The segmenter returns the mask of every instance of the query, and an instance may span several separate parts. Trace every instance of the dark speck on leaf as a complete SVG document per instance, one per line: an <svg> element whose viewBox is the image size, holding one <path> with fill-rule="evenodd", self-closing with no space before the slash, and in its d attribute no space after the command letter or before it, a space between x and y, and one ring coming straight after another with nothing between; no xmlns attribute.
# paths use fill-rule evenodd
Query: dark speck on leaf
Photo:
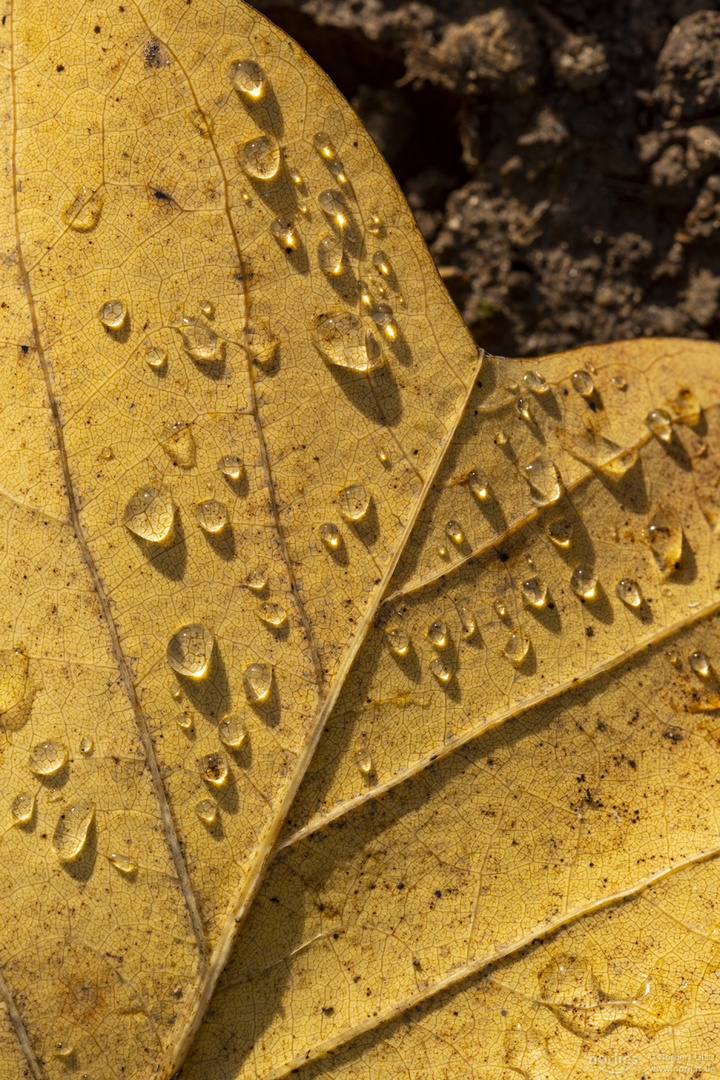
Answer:
<svg viewBox="0 0 720 1080"><path fill-rule="evenodd" d="M146 67L150 69L157 69L163 66L163 57L160 44L157 39L153 38L144 46L144 58Z"/></svg>

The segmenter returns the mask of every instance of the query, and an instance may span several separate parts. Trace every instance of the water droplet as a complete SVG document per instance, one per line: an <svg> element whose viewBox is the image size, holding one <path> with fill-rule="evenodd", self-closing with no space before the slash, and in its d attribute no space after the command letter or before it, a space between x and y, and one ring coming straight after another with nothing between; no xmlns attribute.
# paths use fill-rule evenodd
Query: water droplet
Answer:
<svg viewBox="0 0 720 1080"><path fill-rule="evenodd" d="M272 668L269 664L261 662L249 665L246 669L244 675L245 692L250 701L260 703L264 702L269 698L272 686Z"/></svg>
<svg viewBox="0 0 720 1080"><path fill-rule="evenodd" d="M373 771L373 761L368 749L362 748L357 753L355 758L357 766L361 773L368 775Z"/></svg>
<svg viewBox="0 0 720 1080"><path fill-rule="evenodd" d="M338 495L337 500L338 509L343 518L349 522L358 522L366 516L370 505L371 498L363 484L353 484L341 490Z"/></svg>
<svg viewBox="0 0 720 1080"><path fill-rule="evenodd" d="M242 474L243 468L243 462L241 457L236 454L229 454L222 457L218 463L218 467L223 475L236 482Z"/></svg>
<svg viewBox="0 0 720 1080"><path fill-rule="evenodd" d="M579 598L590 601L596 597L597 593L597 579L588 569L582 566L577 566L571 575L570 584L572 589Z"/></svg>
<svg viewBox="0 0 720 1080"><path fill-rule="evenodd" d="M13 800L11 804L11 814L15 823L20 824L24 824L30 821L34 813L35 801L34 796L24 792L17 795Z"/></svg>
<svg viewBox="0 0 720 1080"><path fill-rule="evenodd" d="M681 662L679 654L674 650L667 650L666 656L669 662L675 667L679 667Z"/></svg>
<svg viewBox="0 0 720 1080"><path fill-rule="evenodd" d="M475 497L482 501L488 498L489 492L489 487L487 479L481 474L474 469L468 476L467 482L469 488Z"/></svg>
<svg viewBox="0 0 720 1080"><path fill-rule="evenodd" d="M573 525L571 521L564 519L559 519L550 523L547 529L548 535L552 542L558 547L562 549L568 548L572 539Z"/></svg>
<svg viewBox="0 0 720 1080"><path fill-rule="evenodd" d="M696 651L691 654L689 658L689 663L692 670L698 675L703 678L707 678L711 675L712 667L709 658L703 651Z"/></svg>
<svg viewBox="0 0 720 1080"><path fill-rule="evenodd" d="M435 620L428 629L427 634L429 640L434 647L439 648L443 648L447 644L448 638L448 630L446 624L439 620Z"/></svg>
<svg viewBox="0 0 720 1080"><path fill-rule="evenodd" d="M100 452L100 456L103 461L109 461L114 459L114 453L111 447L103 447Z"/></svg>
<svg viewBox="0 0 720 1080"><path fill-rule="evenodd" d="M522 581L521 586L522 595L527 604L540 610L546 606L548 589L546 584L536 577Z"/></svg>
<svg viewBox="0 0 720 1080"><path fill-rule="evenodd" d="M251 178L263 180L269 180L275 177L279 169L280 163L280 151L276 142L268 136L260 136L244 145L239 155L239 163L244 172Z"/></svg>
<svg viewBox="0 0 720 1080"><path fill-rule="evenodd" d="M377 272L383 276L388 276L390 272L390 266L389 261L383 252L378 251L373 254L371 261Z"/></svg>
<svg viewBox="0 0 720 1080"><path fill-rule="evenodd" d="M287 612L285 607L279 604L271 602L264 602L258 610L258 615L262 622L269 626L278 628L284 625L287 621Z"/></svg>
<svg viewBox="0 0 720 1080"><path fill-rule="evenodd" d="M379 448L377 452L377 457L381 464L386 465L390 465L390 458L388 453L384 448Z"/></svg>
<svg viewBox="0 0 720 1080"><path fill-rule="evenodd" d="M640 588L637 582L631 578L623 578L616 584L616 594L621 601L632 608L639 608L642 602L642 596Z"/></svg>
<svg viewBox="0 0 720 1080"><path fill-rule="evenodd" d="M215 312L215 306L209 299L205 299L201 301L199 306L201 313L208 317L214 316Z"/></svg>
<svg viewBox="0 0 720 1080"><path fill-rule="evenodd" d="M440 545L437 549L437 555L444 559L448 557L448 548L444 545Z"/></svg>
<svg viewBox="0 0 720 1080"><path fill-rule="evenodd" d="M343 229L347 223L347 204L344 196L341 192L334 190L324 190L318 197L318 203L322 211L330 217L333 222L339 229Z"/></svg>
<svg viewBox="0 0 720 1080"><path fill-rule="evenodd" d="M264 89L265 74L262 68L252 59L235 60L230 66L230 80L234 88L248 97L256 100L261 97Z"/></svg>
<svg viewBox="0 0 720 1080"><path fill-rule="evenodd" d="M544 506L559 500L563 490L562 481L554 462L543 454L535 458L525 467L524 474L531 488L531 495L536 506Z"/></svg>
<svg viewBox="0 0 720 1080"><path fill-rule="evenodd" d="M70 861L76 858L84 848L94 816L94 805L83 801L79 802L65 808L61 813L55 828L52 841L53 847L60 860L64 862Z"/></svg>
<svg viewBox="0 0 720 1080"><path fill-rule="evenodd" d="M335 156L335 152L328 132L320 132L313 138L313 146L320 156L327 160L332 160Z"/></svg>
<svg viewBox="0 0 720 1080"><path fill-rule="evenodd" d="M453 672L452 668L448 665L439 657L435 657L429 664L429 670L440 683L445 685L449 683L452 678Z"/></svg>
<svg viewBox="0 0 720 1080"><path fill-rule="evenodd" d="M198 817L206 824L213 824L216 819L217 813L217 805L214 800L208 799L204 799L197 803L195 807L195 811Z"/></svg>
<svg viewBox="0 0 720 1080"><path fill-rule="evenodd" d="M70 1058L75 1052L75 1048L72 1042L58 1040L55 1044L55 1055L64 1060Z"/></svg>
<svg viewBox="0 0 720 1080"><path fill-rule="evenodd" d="M127 307L124 301L116 299L105 302L100 308L98 312L98 316L100 321L105 328L116 330L121 328L127 316Z"/></svg>
<svg viewBox="0 0 720 1080"><path fill-rule="evenodd" d="M279 341L277 334L266 324L261 322L250 325L244 330L245 345L249 358L256 363L268 364L274 357Z"/></svg>
<svg viewBox="0 0 720 1080"><path fill-rule="evenodd" d="M133 859L126 855L119 853L113 853L109 855L109 860L118 871L128 876L134 874L137 870L137 864Z"/></svg>
<svg viewBox="0 0 720 1080"><path fill-rule="evenodd" d="M145 363L152 369L156 370L160 368L165 364L167 357L166 351L162 347L156 346L147 346L145 350L144 357Z"/></svg>
<svg viewBox="0 0 720 1080"><path fill-rule="evenodd" d="M54 775L65 765L68 759L68 752L66 747L54 740L49 740L36 745L31 751L29 757L29 769L37 775L44 776Z"/></svg>
<svg viewBox="0 0 720 1080"><path fill-rule="evenodd" d="M501 618L505 618L507 611L506 606L500 599L496 599L493 604L494 612Z"/></svg>
<svg viewBox="0 0 720 1080"><path fill-rule="evenodd" d="M268 579L266 571L261 568L248 573L246 577L246 585L251 589L255 591L260 591L265 588Z"/></svg>
<svg viewBox="0 0 720 1080"><path fill-rule="evenodd" d="M270 228L271 233L278 243L287 250L292 250L296 245L297 239L292 230L292 224L286 219L276 219L271 223Z"/></svg>
<svg viewBox="0 0 720 1080"><path fill-rule="evenodd" d="M332 364L358 372L369 372L382 364L381 348L377 340L371 332L367 330L359 318L350 312L324 314L317 321L315 340L324 357Z"/></svg>
<svg viewBox="0 0 720 1080"><path fill-rule="evenodd" d="M193 679L201 679L207 676L214 646L214 635L209 629L200 624L189 624L179 629L170 640L167 647L167 662L173 670L180 674Z"/></svg>
<svg viewBox="0 0 720 1080"><path fill-rule="evenodd" d="M698 503L700 507L701 511L712 531L716 535L720 535L720 492L706 491L701 491L697 493Z"/></svg>
<svg viewBox="0 0 720 1080"><path fill-rule="evenodd" d="M680 561L682 550L682 529L676 514L670 509L661 507L652 516L647 527L647 538L661 574L668 575L677 567Z"/></svg>
<svg viewBox="0 0 720 1080"><path fill-rule="evenodd" d="M669 442L672 437L672 423L671 418L665 410L659 409L653 409L648 414L645 421L647 426L651 433L663 442Z"/></svg>
<svg viewBox="0 0 720 1080"><path fill-rule="evenodd" d="M87 755L91 754L94 748L94 742L92 736L83 736L80 741L79 746L80 751L83 755Z"/></svg>
<svg viewBox="0 0 720 1080"><path fill-rule="evenodd" d="M338 550L341 540L340 531L336 525L332 523L324 523L319 528L319 534L321 539L330 550Z"/></svg>
<svg viewBox="0 0 720 1080"><path fill-rule="evenodd" d="M170 460L177 465L183 468L189 468L195 466L196 456L196 447L191 424L182 422L177 422L166 427L160 435L158 439L160 445Z"/></svg>
<svg viewBox="0 0 720 1080"><path fill-rule="evenodd" d="M536 371L527 371L523 377L523 383L526 389L530 390L537 394L542 394L547 392L550 388L544 376L540 373Z"/></svg>
<svg viewBox="0 0 720 1080"><path fill-rule="evenodd" d="M529 650L530 643L529 639L522 629L519 627L511 631L502 654L516 666L521 665L525 659Z"/></svg>
<svg viewBox="0 0 720 1080"><path fill-rule="evenodd" d="M507 445L508 441L508 437L505 431L501 429L495 433L494 437L494 441L497 445L502 446Z"/></svg>
<svg viewBox="0 0 720 1080"><path fill-rule="evenodd" d="M410 647L410 638L406 631L400 628L394 628L387 631L385 636L389 648L392 653L397 656L403 656L407 655Z"/></svg>
<svg viewBox="0 0 720 1080"><path fill-rule="evenodd" d="M377 326L384 330L385 334L389 339L394 340L397 335L397 327L394 321L392 309L389 304L378 304L371 309L370 314Z"/></svg>
<svg viewBox="0 0 720 1080"><path fill-rule="evenodd" d="M617 375L611 378L611 385L616 389L621 390L625 390L627 387L627 380L623 376Z"/></svg>
<svg viewBox="0 0 720 1080"><path fill-rule="evenodd" d="M196 519L204 531L209 534L218 534L228 525L228 512L224 504L214 499L210 499L202 502L194 507L193 512Z"/></svg>
<svg viewBox="0 0 720 1080"><path fill-rule="evenodd" d="M594 381L590 373L584 370L577 370L571 374L571 382L574 389L582 396L588 398L592 396L595 390Z"/></svg>
<svg viewBox="0 0 720 1080"><path fill-rule="evenodd" d="M140 489L130 497L123 514L123 524L134 534L153 543L162 543L172 534L175 510L171 494L168 488L145 487Z"/></svg>
<svg viewBox="0 0 720 1080"><path fill-rule="evenodd" d="M518 413L521 418L529 422L530 422L532 418L528 400L524 397L519 397L516 402L516 408Z"/></svg>
<svg viewBox="0 0 720 1080"><path fill-rule="evenodd" d="M318 262L321 270L331 276L338 276L342 271L343 259L344 251L342 242L336 235L327 235L320 240L318 247Z"/></svg>
<svg viewBox="0 0 720 1080"><path fill-rule="evenodd" d="M221 753L217 752L213 752L200 759L199 763L199 771L203 779L216 786L222 786L227 779L229 772L227 761Z"/></svg>
<svg viewBox="0 0 720 1080"><path fill-rule="evenodd" d="M341 184L347 183L347 175L341 162L336 160L329 165L329 171L336 179Z"/></svg>
<svg viewBox="0 0 720 1080"><path fill-rule="evenodd" d="M691 427L696 427L700 422L702 411L699 401L693 391L689 388L683 387L678 392L672 404L673 410L681 422Z"/></svg>
<svg viewBox="0 0 720 1080"><path fill-rule="evenodd" d="M183 731L189 731L193 728L194 722L194 714L191 710L187 709L180 712L176 717L176 722L179 728Z"/></svg>
<svg viewBox="0 0 720 1080"><path fill-rule="evenodd" d="M103 205L103 195L83 187L75 198L68 206L62 215L64 223L77 232L87 232L97 224L101 214Z"/></svg>
<svg viewBox="0 0 720 1080"><path fill-rule="evenodd" d="M383 229L383 223L381 213L376 209L370 211L368 227L368 231L377 236Z"/></svg>
<svg viewBox="0 0 720 1080"><path fill-rule="evenodd" d="M467 640L475 634L476 628L476 620L474 615L470 608L465 604L460 604L458 610L460 618L463 638Z"/></svg>
<svg viewBox="0 0 720 1080"><path fill-rule="evenodd" d="M247 735L246 729L242 722L234 715L226 715L220 721L218 725L218 734L220 739L225 745L234 750L239 749L243 744Z"/></svg>
<svg viewBox="0 0 720 1080"><path fill-rule="evenodd" d="M292 182L297 185L301 185L303 183L303 179L301 173L296 169L291 169L288 174Z"/></svg>
<svg viewBox="0 0 720 1080"><path fill-rule="evenodd" d="M222 356L221 344L214 330L202 321L188 316L184 316L180 325L175 328L181 336L185 350L192 359L200 361L213 361L218 359Z"/></svg>

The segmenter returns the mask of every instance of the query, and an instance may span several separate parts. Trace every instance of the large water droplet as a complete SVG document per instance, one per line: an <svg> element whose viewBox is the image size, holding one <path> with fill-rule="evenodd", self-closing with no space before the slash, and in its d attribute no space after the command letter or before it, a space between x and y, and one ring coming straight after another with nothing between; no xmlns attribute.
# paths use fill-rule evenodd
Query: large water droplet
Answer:
<svg viewBox="0 0 720 1080"><path fill-rule="evenodd" d="M145 362L151 369L156 370L162 367L165 363L167 358L167 354L164 348L157 346L149 346L145 348L144 357Z"/></svg>
<svg viewBox="0 0 720 1080"><path fill-rule="evenodd" d="M461 524L455 520L451 520L446 523L445 528L446 535L455 545L462 545L464 538L464 534Z"/></svg>
<svg viewBox="0 0 720 1080"><path fill-rule="evenodd" d="M320 239L318 246L318 263L322 271L331 276L338 276L342 271L343 259L344 251L342 242L336 235L328 235Z"/></svg>
<svg viewBox="0 0 720 1080"><path fill-rule="evenodd" d="M11 813L13 820L16 824L24 824L30 821L33 816L35 804L35 799L32 794L23 792L17 795L13 800L11 804Z"/></svg>
<svg viewBox="0 0 720 1080"><path fill-rule="evenodd" d="M195 811L197 815L204 823L209 825L214 823L217 815L217 805L214 800L208 799L204 799L197 803L195 807Z"/></svg>
<svg viewBox="0 0 720 1080"><path fill-rule="evenodd" d="M54 740L49 740L36 745L31 751L28 764L31 771L37 775L44 776L54 775L65 765L68 759L68 752L66 747Z"/></svg>
<svg viewBox="0 0 720 1080"><path fill-rule="evenodd" d="M616 594L621 601L632 608L639 608L642 602L642 596L640 588L637 582L631 578L623 578L616 584Z"/></svg>
<svg viewBox="0 0 720 1080"><path fill-rule="evenodd" d="M246 738L247 733L244 725L235 715L227 715L222 718L218 725L218 734L220 739L225 745L234 750L239 749L243 744Z"/></svg>
<svg viewBox="0 0 720 1080"><path fill-rule="evenodd" d="M452 668L440 657L436 657L429 663L429 670L440 683L444 685L448 684L452 678L453 674Z"/></svg>
<svg viewBox="0 0 720 1080"><path fill-rule="evenodd" d="M133 875L137 870L137 863L130 857L124 854L118 853L112 853L108 857L113 866L121 873L127 876Z"/></svg>
<svg viewBox="0 0 720 1080"><path fill-rule="evenodd" d="M538 394L546 393L550 389L544 376L540 373L536 371L527 371L523 377L523 383L526 389L530 390Z"/></svg>
<svg viewBox="0 0 720 1080"><path fill-rule="evenodd" d="M272 686L272 667L266 663L260 662L249 665L246 669L244 675L244 683L246 695L250 701L260 703L264 702L269 698Z"/></svg>
<svg viewBox="0 0 720 1080"><path fill-rule="evenodd" d="M365 748L361 748L357 753L355 757L356 764L361 773L368 776L373 770L373 761L369 751Z"/></svg>
<svg viewBox="0 0 720 1080"><path fill-rule="evenodd" d="M529 650L530 642L528 637L520 627L511 631L502 654L516 666L520 666L525 659Z"/></svg>
<svg viewBox="0 0 720 1080"><path fill-rule="evenodd" d="M527 604L537 609L541 609L545 607L547 602L547 585L536 577L522 581L521 586L522 595Z"/></svg>
<svg viewBox="0 0 720 1080"><path fill-rule="evenodd" d="M243 461L239 454L229 454L222 457L218 463L218 467L223 475L236 482L242 474L243 468Z"/></svg>
<svg viewBox="0 0 720 1080"><path fill-rule="evenodd" d="M530 462L524 469L524 474L531 488L531 495L536 506L541 506L551 504L559 499L563 490L562 480L553 461L544 455L539 455Z"/></svg>
<svg viewBox="0 0 720 1080"><path fill-rule="evenodd" d="M568 548L572 540L573 526L572 522L566 519L559 519L550 523L547 530L549 538L558 547L562 549Z"/></svg>
<svg viewBox="0 0 720 1080"><path fill-rule="evenodd" d="M337 500L338 509L343 518L349 522L358 522L366 516L370 505L370 496L363 484L353 484L341 490L338 495Z"/></svg>
<svg viewBox="0 0 720 1080"><path fill-rule="evenodd" d="M332 523L325 523L320 526L318 531L321 539L326 546L331 550L337 550L341 542L341 535L337 526Z"/></svg>
<svg viewBox="0 0 720 1080"><path fill-rule="evenodd" d="M229 772L227 761L221 753L217 752L213 752L204 756L199 762L199 771L203 779L217 787L221 786L226 782Z"/></svg>
<svg viewBox="0 0 720 1080"><path fill-rule="evenodd" d="M202 321L192 317L184 316L179 327L174 328L180 333L185 351L195 360L202 361L213 361L219 359L222 354L221 344L215 331Z"/></svg>
<svg viewBox="0 0 720 1080"><path fill-rule="evenodd" d="M397 656L403 656L407 655L410 647L410 638L406 631L400 628L394 628L386 631L386 640L389 648L392 653Z"/></svg>
<svg viewBox="0 0 720 1080"><path fill-rule="evenodd" d="M264 569L261 568L248 572L245 580L248 587L255 591L262 591L267 584L267 573Z"/></svg>
<svg viewBox="0 0 720 1080"><path fill-rule="evenodd" d="M116 299L105 302L98 311L98 317L103 326L109 329L117 330L121 328L124 323L127 316L127 306L123 300Z"/></svg>
<svg viewBox="0 0 720 1080"><path fill-rule="evenodd" d="M348 312L336 312L322 315L316 322L315 341L325 358L332 364L358 372L369 372L383 363L380 345L375 337L355 314Z"/></svg>
<svg viewBox="0 0 720 1080"><path fill-rule="evenodd" d="M196 519L205 532L212 535L220 533L228 524L228 514L226 506L217 500L213 499L208 499L195 506L193 512Z"/></svg>
<svg viewBox="0 0 720 1080"><path fill-rule="evenodd" d="M579 598L589 601L593 600L597 594L597 579L591 571L582 566L577 566L571 575L570 584L572 589Z"/></svg>
<svg viewBox="0 0 720 1080"><path fill-rule="evenodd" d="M193 679L202 679L207 675L209 668L214 645L214 635L208 628L200 624L189 624L179 629L171 638L167 647L167 661L171 668L178 673Z"/></svg>
<svg viewBox="0 0 720 1080"><path fill-rule="evenodd" d="M670 442L672 435L672 421L670 416L664 409L653 409L648 414L645 421L647 426L651 433L663 442Z"/></svg>
<svg viewBox="0 0 720 1080"><path fill-rule="evenodd" d="M583 396L588 398L592 396L595 390L594 381L590 373L584 370L577 370L571 374L571 382L574 389Z"/></svg>
<svg viewBox="0 0 720 1080"><path fill-rule="evenodd" d="M658 568L663 575L668 575L679 566L682 550L682 529L676 514L668 508L661 507L651 516L647 530L647 537Z"/></svg>
<svg viewBox="0 0 720 1080"><path fill-rule="evenodd" d="M262 622L271 627L278 628L284 625L287 621L287 611L285 607L279 604L271 602L263 602L258 610L258 615Z"/></svg>
<svg viewBox="0 0 720 1080"><path fill-rule="evenodd" d="M64 223L77 232L85 232L91 230L97 223L100 217L103 205L103 195L83 187L79 193L68 206L62 215Z"/></svg>
<svg viewBox="0 0 720 1080"><path fill-rule="evenodd" d="M196 446L190 423L178 422L168 426L163 430L158 439L160 445L170 460L177 465L183 468L189 468L195 466L196 456Z"/></svg>
<svg viewBox="0 0 720 1080"><path fill-rule="evenodd" d="M260 136L244 145L239 155L239 165L247 175L254 179L269 180L275 177L279 169L280 163L280 151L276 142L268 136Z"/></svg>
<svg viewBox="0 0 720 1080"><path fill-rule="evenodd" d="M327 190L320 193L318 197L318 203L322 211L330 217L333 223L340 229L344 228L347 223L347 204L344 195L340 192L336 190Z"/></svg>
<svg viewBox="0 0 720 1080"><path fill-rule="evenodd" d="M229 73L231 82L234 88L251 99L257 100L261 97L264 89L265 74L262 68L253 60L249 59L235 60L230 66Z"/></svg>
<svg viewBox="0 0 720 1080"><path fill-rule="evenodd" d="M467 482L469 488L475 497L482 501L487 500L489 493L489 485L487 480L482 474L473 469L468 476Z"/></svg>
<svg viewBox="0 0 720 1080"><path fill-rule="evenodd" d="M448 631L447 626L442 620L435 620L428 629L427 634L429 640L434 647L439 648L443 648L447 644L448 636Z"/></svg>
<svg viewBox="0 0 720 1080"><path fill-rule="evenodd" d="M65 808L61 813L55 828L52 843L55 851L60 860L66 862L75 859L84 848L94 816L94 806L88 802L80 801Z"/></svg>
<svg viewBox="0 0 720 1080"><path fill-rule="evenodd" d="M144 487L140 489L130 497L123 514L123 524L134 534L153 543L162 543L172 534L175 510L171 493L167 488Z"/></svg>

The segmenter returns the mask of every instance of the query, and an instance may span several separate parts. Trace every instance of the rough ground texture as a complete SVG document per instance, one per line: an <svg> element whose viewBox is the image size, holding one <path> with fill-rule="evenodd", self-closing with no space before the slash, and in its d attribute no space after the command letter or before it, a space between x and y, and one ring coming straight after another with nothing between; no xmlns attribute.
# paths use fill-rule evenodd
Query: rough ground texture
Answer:
<svg viewBox="0 0 720 1080"><path fill-rule="evenodd" d="M255 6L297 39L332 77L355 107L397 175L451 293L479 343L498 354L529 355L622 338L661 334L715 339L720 326L720 1L712 0L564 0L497 2L482 0L255 0Z"/></svg>

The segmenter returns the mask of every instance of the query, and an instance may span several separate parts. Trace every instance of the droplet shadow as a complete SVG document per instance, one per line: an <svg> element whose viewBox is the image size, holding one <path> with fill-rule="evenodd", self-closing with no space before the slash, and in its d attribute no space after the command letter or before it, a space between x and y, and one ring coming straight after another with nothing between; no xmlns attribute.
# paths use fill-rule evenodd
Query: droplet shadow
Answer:
<svg viewBox="0 0 720 1080"><path fill-rule="evenodd" d="M222 530L216 533L208 533L203 531L205 539L208 544L215 552L218 556L226 561L230 561L235 558L237 549L235 534L232 524L228 523Z"/></svg>
<svg viewBox="0 0 720 1080"><path fill-rule="evenodd" d="M272 135L278 143L284 134L284 118L278 99L271 81L265 72L264 75L262 94L257 98L253 98L239 90L233 88L235 97L240 103L247 114L262 132Z"/></svg>
<svg viewBox="0 0 720 1080"><path fill-rule="evenodd" d="M184 525L180 511L176 509L172 534L167 540L160 543L153 542L138 536L128 530L131 539L149 562L168 579L175 581L181 580L185 573L187 561L187 549Z"/></svg>
<svg viewBox="0 0 720 1080"><path fill-rule="evenodd" d="M97 828L94 815L89 826L85 842L81 851L75 859L61 862L62 869L71 877L80 882L87 882L91 877L97 861Z"/></svg>
<svg viewBox="0 0 720 1080"><path fill-rule="evenodd" d="M177 673L177 677L186 696L196 710L207 718L218 718L231 709L232 701L226 668L216 642L212 654L209 669L204 679L196 680Z"/></svg>

